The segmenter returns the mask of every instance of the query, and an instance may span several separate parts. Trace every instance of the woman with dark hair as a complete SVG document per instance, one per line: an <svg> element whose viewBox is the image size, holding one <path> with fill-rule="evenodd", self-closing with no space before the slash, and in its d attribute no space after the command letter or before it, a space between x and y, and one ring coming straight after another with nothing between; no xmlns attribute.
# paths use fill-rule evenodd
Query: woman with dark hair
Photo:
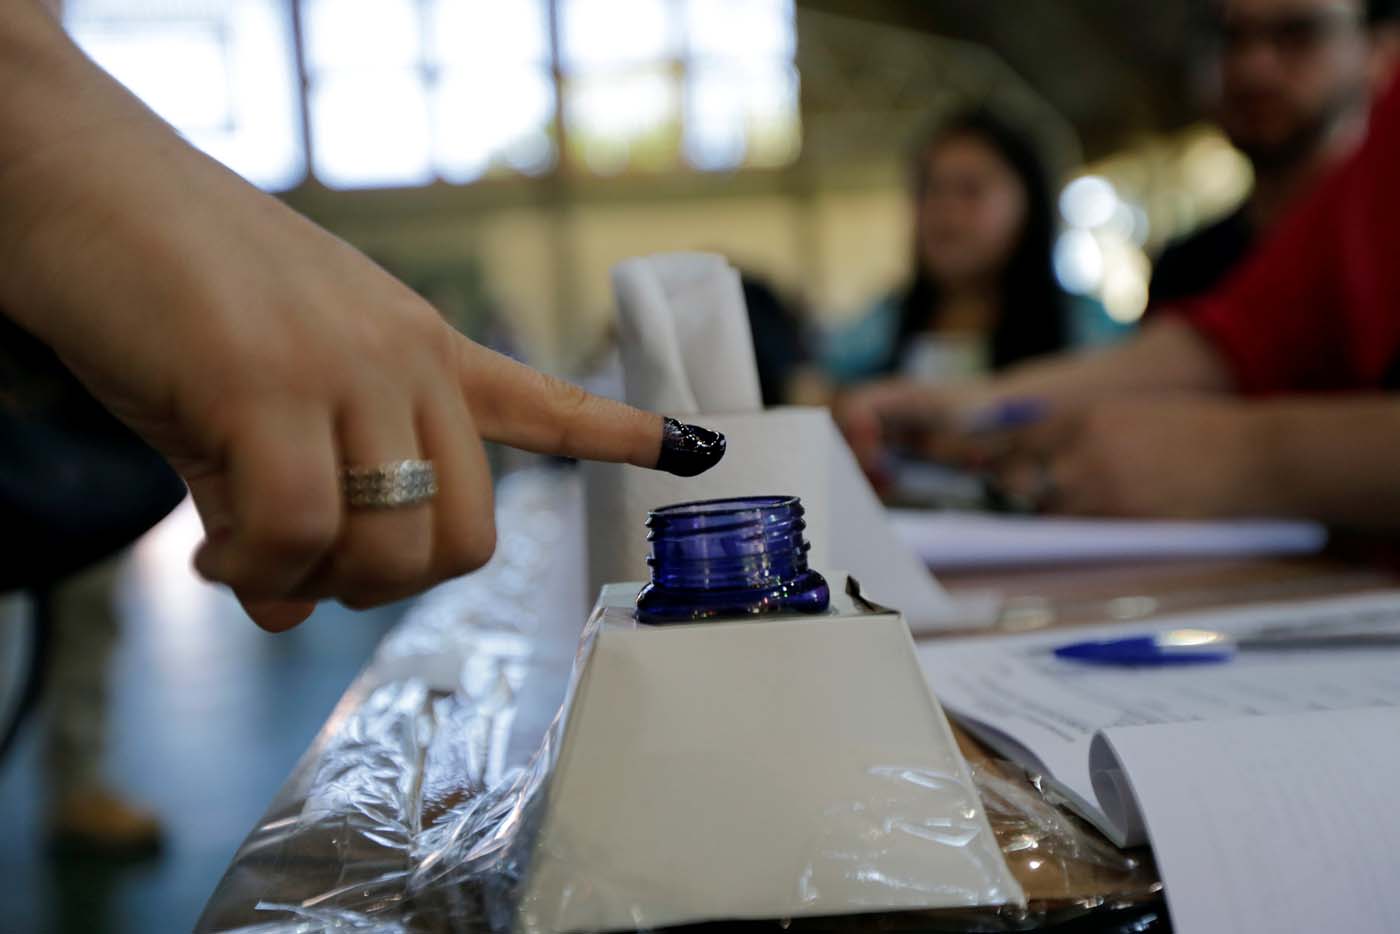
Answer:
<svg viewBox="0 0 1400 934"><path fill-rule="evenodd" d="M1052 259L1056 226L1050 185L1036 149L1022 132L987 110L965 112L944 123L917 148L912 171L914 209L914 276L908 286L880 301L855 324L833 335L826 352L827 369L838 382L848 383L897 374L921 379L946 381L975 376L1075 345L1100 342L1115 329L1102 308L1091 298L1067 295L1056 282Z"/></svg>

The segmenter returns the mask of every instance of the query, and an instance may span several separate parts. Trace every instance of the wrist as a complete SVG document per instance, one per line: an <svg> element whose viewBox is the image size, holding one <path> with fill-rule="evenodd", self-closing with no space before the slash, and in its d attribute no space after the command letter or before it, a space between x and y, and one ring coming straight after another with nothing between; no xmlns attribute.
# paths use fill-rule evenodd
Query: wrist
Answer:
<svg viewBox="0 0 1400 934"><path fill-rule="evenodd" d="M13 316L24 302L15 279L30 277L32 265L44 265L45 257L35 255L34 245L46 241L45 231L60 219L103 211L107 192L120 185L127 153L141 137L179 139L171 129L93 63L67 36L57 19L35 0L0 4L0 114L0 306ZM79 259L71 254L63 258L68 265Z"/></svg>
<svg viewBox="0 0 1400 934"><path fill-rule="evenodd" d="M93 303L87 280L98 266L121 261L108 255L118 242L151 247L166 236L160 231L171 219L158 203L164 186L173 189L180 174L180 151L186 148L175 132L83 57L71 46L76 62L65 61L61 53L46 74L46 88L23 87L16 96L24 99L0 106L0 151L0 310L50 345L84 322L73 318L88 313ZM33 114L47 110L47 121L31 122Z"/></svg>

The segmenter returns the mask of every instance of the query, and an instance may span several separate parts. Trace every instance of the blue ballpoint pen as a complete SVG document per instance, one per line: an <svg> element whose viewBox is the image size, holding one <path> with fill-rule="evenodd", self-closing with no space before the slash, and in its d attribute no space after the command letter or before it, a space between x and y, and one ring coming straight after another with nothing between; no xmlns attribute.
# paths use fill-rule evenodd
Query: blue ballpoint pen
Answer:
<svg viewBox="0 0 1400 934"><path fill-rule="evenodd" d="M1049 405L1043 400L1031 397L1009 399L968 413L961 421L960 428L964 433L976 435L1014 430L1028 427L1044 420L1049 413Z"/></svg>
<svg viewBox="0 0 1400 934"><path fill-rule="evenodd" d="M1076 642L1053 649L1055 657L1098 665L1124 667L1156 667L1227 662L1244 650L1277 650L1376 647L1400 648L1400 629L1350 628L1343 626L1304 626L1300 627L1269 627L1239 636L1204 629L1178 629L1152 634L1113 640Z"/></svg>

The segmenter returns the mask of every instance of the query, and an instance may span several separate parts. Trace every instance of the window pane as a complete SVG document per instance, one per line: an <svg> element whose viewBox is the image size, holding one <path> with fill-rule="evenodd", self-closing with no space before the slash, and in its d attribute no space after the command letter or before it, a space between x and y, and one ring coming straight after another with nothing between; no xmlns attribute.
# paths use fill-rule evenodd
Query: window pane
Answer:
<svg viewBox="0 0 1400 934"><path fill-rule="evenodd" d="M254 183L276 191L294 186L305 176L305 164L299 129L299 103L289 10L278 0L186 0L182 2L143 3L118 0L72 0L65 6L65 22L76 41L97 61L192 142Z"/></svg>
<svg viewBox="0 0 1400 934"><path fill-rule="evenodd" d="M365 67L406 67L419 61L422 55L419 5L413 0L302 0L304 37L308 67L312 70Z"/></svg>
<svg viewBox="0 0 1400 934"><path fill-rule="evenodd" d="M550 52L547 0L436 0L433 6L431 49L433 61L445 65L459 65L486 68L548 63Z"/></svg>
<svg viewBox="0 0 1400 934"><path fill-rule="evenodd" d="M554 85L550 74L540 67L484 72L474 68L445 71L434 101L437 170L445 180L460 183L472 181L487 173L496 164L528 174L540 174L556 164L556 151L552 134L555 109Z"/></svg>
<svg viewBox="0 0 1400 934"><path fill-rule="evenodd" d="M693 55L792 61L795 56L796 32L792 0L684 0L684 27L689 50Z"/></svg>
<svg viewBox="0 0 1400 934"><path fill-rule="evenodd" d="M311 93L311 121L315 174L331 187L385 187L426 184L433 180L427 98L419 76L415 71L367 71L333 75L315 83Z"/></svg>
<svg viewBox="0 0 1400 934"><path fill-rule="evenodd" d="M566 69L576 71L655 62L677 56L679 51L672 4L664 0L559 0L562 66Z"/></svg>
<svg viewBox="0 0 1400 934"><path fill-rule="evenodd" d="M675 76L667 69L650 69L619 74L588 75L570 79L566 86L567 103L565 114L570 150L586 167L601 174L613 174L626 168L661 169L672 167L677 159L679 128L679 104Z"/></svg>
<svg viewBox="0 0 1400 934"><path fill-rule="evenodd" d="M729 60L705 60L694 63L688 75L684 148L687 161L701 170L727 170L743 166L758 167L784 165L796 157L800 144L800 118L798 106L798 80L796 70L787 62L739 63Z"/></svg>
<svg viewBox="0 0 1400 934"><path fill-rule="evenodd" d="M86 52L107 70L121 78L126 86L169 122L180 128L217 129L232 123L231 90L224 64L227 54L217 22L190 20L182 22L155 23L88 30L79 38ZM171 80L177 74L182 80Z"/></svg>

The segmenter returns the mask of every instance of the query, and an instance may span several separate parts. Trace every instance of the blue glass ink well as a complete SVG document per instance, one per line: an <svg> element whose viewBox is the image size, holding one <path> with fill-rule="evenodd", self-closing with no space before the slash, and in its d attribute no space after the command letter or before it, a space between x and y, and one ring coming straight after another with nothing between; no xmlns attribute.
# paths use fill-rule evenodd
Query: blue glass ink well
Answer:
<svg viewBox="0 0 1400 934"><path fill-rule="evenodd" d="M762 496L678 504L651 511L648 518L651 580L637 595L637 618L644 623L672 623L783 612L819 613L827 609L831 597L825 578L808 567L809 544L805 539L804 509L796 496Z"/></svg>

